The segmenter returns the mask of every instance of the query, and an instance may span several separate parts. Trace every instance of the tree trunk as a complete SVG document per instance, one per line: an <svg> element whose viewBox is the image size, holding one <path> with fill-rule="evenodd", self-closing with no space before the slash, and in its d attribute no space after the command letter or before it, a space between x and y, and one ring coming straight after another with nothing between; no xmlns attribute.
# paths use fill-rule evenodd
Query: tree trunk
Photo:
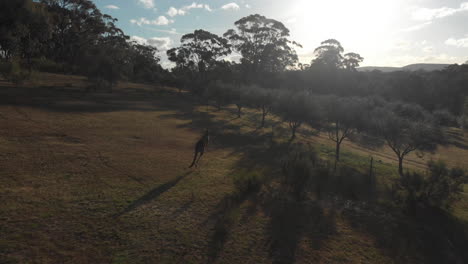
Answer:
<svg viewBox="0 0 468 264"><path fill-rule="evenodd" d="M398 172L401 178L402 176L403 178L403 158L404 157L400 156L398 158L399 163L398 164Z"/></svg>
<svg viewBox="0 0 468 264"><path fill-rule="evenodd" d="M340 148L341 142L337 142L336 145L336 151L335 155L336 161L339 161L340 159Z"/></svg>
<svg viewBox="0 0 468 264"><path fill-rule="evenodd" d="M296 133L297 129L301 126L301 122L289 122L289 126L291 130L291 136L290 141L293 141L296 137Z"/></svg>
<svg viewBox="0 0 468 264"><path fill-rule="evenodd" d="M238 110L237 113L237 117L240 118L241 118L241 114L242 106L238 104L236 104Z"/></svg>
<svg viewBox="0 0 468 264"><path fill-rule="evenodd" d="M341 142L337 141L336 144L335 160L335 162L334 169L336 170L338 162L339 162L340 154L340 146Z"/></svg>
<svg viewBox="0 0 468 264"><path fill-rule="evenodd" d="M262 118L261 127L263 128L265 124L265 118L267 114L265 107L266 106L262 106Z"/></svg>
<svg viewBox="0 0 468 264"><path fill-rule="evenodd" d="M296 136L296 126L293 125L291 128L292 129L291 133L292 132L291 136L290 141L294 140Z"/></svg>

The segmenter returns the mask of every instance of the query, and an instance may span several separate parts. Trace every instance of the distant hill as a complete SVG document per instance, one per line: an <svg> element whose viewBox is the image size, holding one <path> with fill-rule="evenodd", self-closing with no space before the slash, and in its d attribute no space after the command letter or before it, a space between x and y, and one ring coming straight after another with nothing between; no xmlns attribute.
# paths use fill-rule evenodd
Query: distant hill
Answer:
<svg viewBox="0 0 468 264"><path fill-rule="evenodd" d="M357 69L360 71L371 71L378 70L384 72L405 71L416 71L421 70L428 71L441 70L449 66L451 64L427 64L421 63L419 64L413 64L402 67L385 67L371 66L361 67Z"/></svg>

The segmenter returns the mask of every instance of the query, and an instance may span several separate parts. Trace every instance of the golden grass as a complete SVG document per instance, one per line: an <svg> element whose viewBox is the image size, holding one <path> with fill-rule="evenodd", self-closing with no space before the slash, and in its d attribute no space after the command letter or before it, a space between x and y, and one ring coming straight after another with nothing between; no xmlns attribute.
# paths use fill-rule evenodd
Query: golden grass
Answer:
<svg viewBox="0 0 468 264"><path fill-rule="evenodd" d="M26 83L25 88L16 88L0 80L0 161L0 197L0 262L7 263L269 263L273 261L268 231L271 219L267 213L255 207L253 201L246 199L233 212L234 223L221 246L214 246L213 235L223 198L233 192L231 174L238 169L245 155L234 146L223 146L223 133L229 132L241 135L250 133L269 134L272 128L257 129L256 112L248 108L243 118L235 119L234 109L215 111L212 107L195 105L192 100L164 89L141 84L121 83L113 93L81 93L86 83L83 77L48 74L39 74L33 83ZM324 240L319 248L312 247L308 237L300 237L294 258L299 263L393 263L375 244L372 237L354 230L344 219L337 218L337 234ZM206 127L216 128L219 134L213 136L213 140L198 169L187 169L193 154L193 145ZM464 161L460 156L467 156L468 151L449 147L438 154L444 159ZM367 156L369 151L347 142L343 150ZM389 150L371 152L384 162L393 163ZM299 139L332 146L323 135ZM416 158L407 164L419 164Z"/></svg>

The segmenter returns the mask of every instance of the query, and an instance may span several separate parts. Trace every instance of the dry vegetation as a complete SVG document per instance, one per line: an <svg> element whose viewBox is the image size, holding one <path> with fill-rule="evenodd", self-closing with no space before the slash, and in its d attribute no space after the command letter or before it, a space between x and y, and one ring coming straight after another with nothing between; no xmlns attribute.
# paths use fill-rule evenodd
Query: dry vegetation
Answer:
<svg viewBox="0 0 468 264"><path fill-rule="evenodd" d="M232 176L241 169L259 170L273 174L278 172L268 167L260 150L270 143L271 126L264 129L256 129L258 114L248 109L244 118L236 119L235 108L216 111L214 107L203 106L171 89L126 83L122 83L113 93L83 93L84 79L80 77L40 74L34 82L19 88L5 82L0 82L0 197L0 263L273 263L394 263L389 253L376 245L375 238L352 227L348 220L330 210L321 211L313 205L305 212L293 207L287 209L288 215L278 215L265 202L257 203L255 197L240 198L235 205L226 206L224 200L234 192ZM370 150L352 143L345 143L344 148L344 161L360 156L359 162L365 163L369 154L381 161L377 166L377 175L382 177L396 170L394 156L387 150ZM460 136L452 145L441 148L434 156L424 156L425 161L434 157L444 159L450 164L467 165L468 145ZM212 144L198 169L187 169L192 157L193 145L206 127L215 131ZM332 154L331 144L324 135L304 136L313 132L306 129L298 140L309 141L316 145L324 155ZM468 222L468 205L466 199L457 206L456 214ZM274 141L286 140L288 131L274 125ZM413 155L407 162L409 167L423 169L424 161ZM293 220L293 228L286 225L290 216L299 216ZM224 233L218 233L222 223Z"/></svg>

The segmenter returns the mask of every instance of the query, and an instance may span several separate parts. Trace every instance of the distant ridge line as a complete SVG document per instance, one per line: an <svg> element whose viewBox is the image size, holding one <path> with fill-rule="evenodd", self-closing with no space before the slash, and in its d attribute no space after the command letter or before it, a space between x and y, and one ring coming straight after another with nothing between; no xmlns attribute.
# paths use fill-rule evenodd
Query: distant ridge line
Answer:
<svg viewBox="0 0 468 264"><path fill-rule="evenodd" d="M417 64L412 64L402 67L388 67L370 66L360 67L356 69L359 71L365 72L377 70L383 72L405 71L420 71L418 70L427 71L431 71L442 70L451 65L453 64L439 64L423 63L419 63Z"/></svg>

